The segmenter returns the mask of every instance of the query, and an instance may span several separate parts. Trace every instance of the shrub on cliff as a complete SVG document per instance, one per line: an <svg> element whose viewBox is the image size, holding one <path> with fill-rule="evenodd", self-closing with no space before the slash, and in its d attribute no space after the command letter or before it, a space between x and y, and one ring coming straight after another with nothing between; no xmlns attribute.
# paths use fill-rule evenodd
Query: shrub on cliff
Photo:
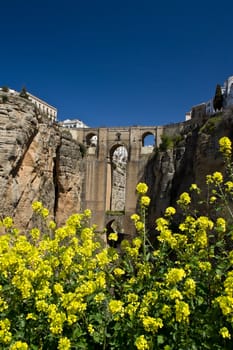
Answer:
<svg viewBox="0 0 233 350"><path fill-rule="evenodd" d="M19 96L23 98L28 99L28 96L27 91L25 87L23 87L19 94Z"/></svg>
<svg viewBox="0 0 233 350"><path fill-rule="evenodd" d="M1 90L4 92L9 92L9 90L8 86L2 86Z"/></svg>
<svg viewBox="0 0 233 350"><path fill-rule="evenodd" d="M233 238L231 223L224 218L224 210L228 211L232 220L233 215L228 202L233 196L233 179L231 163L231 141L224 137L220 141L220 149L224 155L229 176L226 181L218 171L206 178L209 189L208 205L217 209L215 218L189 211L193 193L199 194L200 190L196 184L191 185L190 193L186 192L180 195L177 205L183 209L184 216L175 232L171 227L176 210L173 206L166 209L164 215L156 220L156 228L158 233L156 250L149 242L146 231L145 222L147 208L151 202L147 194L147 184L139 183L137 187L140 205L140 212L131 216L139 235L130 241L124 240L121 244L121 251L100 244L96 238L95 227L88 224L91 213L88 209L81 214L75 214L68 218L64 226L57 228L55 222L49 220L49 211L39 202L33 203L33 209L46 223L43 233L36 227L24 236L14 227L11 217L4 218L1 223L6 232L0 238L0 345L2 349L44 350L95 349L182 350L201 350L205 349L224 350L232 349L233 293L233 251L231 247ZM117 233L111 233L107 239L117 241Z"/></svg>
<svg viewBox="0 0 233 350"><path fill-rule="evenodd" d="M215 111L220 110L222 109L223 105L223 98L221 88L222 87L218 84L217 84L214 98L213 103L214 109Z"/></svg>

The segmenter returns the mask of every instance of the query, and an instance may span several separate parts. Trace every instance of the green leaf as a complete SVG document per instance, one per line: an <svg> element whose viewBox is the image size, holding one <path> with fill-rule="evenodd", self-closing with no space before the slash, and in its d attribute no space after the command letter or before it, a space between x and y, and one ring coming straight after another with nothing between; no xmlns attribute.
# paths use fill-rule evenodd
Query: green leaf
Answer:
<svg viewBox="0 0 233 350"><path fill-rule="evenodd" d="M157 342L158 346L159 344L163 344L164 342L164 337L162 335L158 335L157 338Z"/></svg>

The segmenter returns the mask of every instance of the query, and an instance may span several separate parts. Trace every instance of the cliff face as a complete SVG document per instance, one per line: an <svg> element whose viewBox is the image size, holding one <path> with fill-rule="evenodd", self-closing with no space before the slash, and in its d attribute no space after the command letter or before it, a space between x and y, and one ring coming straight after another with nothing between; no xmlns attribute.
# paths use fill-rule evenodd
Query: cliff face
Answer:
<svg viewBox="0 0 233 350"><path fill-rule="evenodd" d="M70 134L66 131L62 131L55 125L51 123L42 116L38 114L33 105L28 101L22 98L5 93L5 98L0 97L0 195L1 199L0 206L0 217L8 216L12 216L17 226L22 227L27 227L31 225L32 213L31 205L33 201L38 200L42 202L50 211L52 217L60 223L72 213L80 209L82 182L82 159L79 144L73 140Z"/></svg>
<svg viewBox="0 0 233 350"><path fill-rule="evenodd" d="M153 230L156 218L163 215L165 208L171 205L176 206L176 202L180 194L185 191L189 191L189 188L192 183L196 183L201 188L204 198L206 191L206 175L211 174L216 171L224 171L224 165L223 158L219 151L219 147L218 140L223 136L228 136L232 141L233 137L233 110L229 109L224 112L198 123L194 121L183 128L181 135L178 136L179 141L175 143L174 147L168 147L165 151L162 147L154 152L145 169L143 180L149 185L149 194L151 198L151 205L149 211L149 228Z"/></svg>

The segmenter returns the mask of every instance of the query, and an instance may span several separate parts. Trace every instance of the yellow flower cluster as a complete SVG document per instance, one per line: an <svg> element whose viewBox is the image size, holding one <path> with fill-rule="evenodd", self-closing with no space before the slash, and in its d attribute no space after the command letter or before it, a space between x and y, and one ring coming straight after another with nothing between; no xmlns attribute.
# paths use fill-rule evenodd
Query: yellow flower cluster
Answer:
<svg viewBox="0 0 233 350"><path fill-rule="evenodd" d="M131 216L138 234L129 241L123 240L119 251L106 245L95 231L97 227L87 224L92 212L77 213L70 216L63 227L57 227L54 221L45 220L46 233L35 227L24 235L19 235L13 226L13 220L8 217L1 221L6 231L0 238L0 348L8 350L23 350L48 348L62 350L98 348L105 344L106 348L122 348L126 346L140 350L157 348L165 350L175 350L180 347L189 349L191 343L198 347L203 341L211 342L211 335L219 344L224 343L230 349L231 334L233 318L233 251L224 252L224 244L230 240L229 225L222 212L211 220L208 216L191 213L191 197L187 192L182 193L178 201L184 212L190 211L178 224L173 225L177 208L169 206L164 212L164 216L156 220L156 242L153 247L146 234L145 215L149 201L145 195L148 189L146 184L140 183L137 187L141 212ZM49 214L40 202L35 202L32 209L45 219ZM210 179L214 185L223 183L221 173L215 172ZM229 180L222 187L230 194L233 190L233 186ZM115 241L118 237L117 233L113 232L108 238ZM198 320L203 327L208 334L203 336ZM193 183L192 190L198 193L198 189ZM217 314L220 318L213 321L212 317ZM196 332L200 338L195 343ZM192 330L188 321L192 320Z"/></svg>
<svg viewBox="0 0 233 350"><path fill-rule="evenodd" d="M185 271L181 268L171 268L166 275L166 280L168 284L175 284L181 281L186 275Z"/></svg>
<svg viewBox="0 0 233 350"><path fill-rule="evenodd" d="M109 240L117 241L118 239L118 234L116 233L110 233L108 237Z"/></svg>
<svg viewBox="0 0 233 350"><path fill-rule="evenodd" d="M223 176L221 172L217 172L217 171L215 172L211 175L207 175L206 178L206 183L209 184L219 185L223 183Z"/></svg>
<svg viewBox="0 0 233 350"><path fill-rule="evenodd" d="M177 201L177 204L181 206L186 206L191 203L191 198L189 194L190 193L185 192L183 193L182 193Z"/></svg>
<svg viewBox="0 0 233 350"><path fill-rule="evenodd" d="M42 203L38 201L37 201L33 203L32 206L33 211L39 214L43 217L45 218L49 215L49 211L48 209L44 207Z"/></svg>
<svg viewBox="0 0 233 350"><path fill-rule="evenodd" d="M232 144L229 138L227 137L223 137L219 139L220 152L221 152L227 157L231 156L232 148Z"/></svg>
<svg viewBox="0 0 233 350"><path fill-rule="evenodd" d="M10 350L27 350L29 349L27 343L21 341L17 341L10 346Z"/></svg>
<svg viewBox="0 0 233 350"><path fill-rule="evenodd" d="M135 347L136 345L137 350L147 350L149 349L149 345L144 335L142 335L138 337L135 342Z"/></svg>
<svg viewBox="0 0 233 350"><path fill-rule="evenodd" d="M222 327L219 332L222 337L225 338L231 339L231 335L228 329L226 328L228 327Z"/></svg>
<svg viewBox="0 0 233 350"><path fill-rule="evenodd" d="M145 207L149 206L150 202L150 198L147 196L142 196L140 200L140 202L141 206L145 206Z"/></svg>
<svg viewBox="0 0 233 350"><path fill-rule="evenodd" d="M161 318L156 318L148 316L147 316L143 318L143 323L144 329L148 332L155 333L159 330L158 329L163 327L163 322Z"/></svg>
<svg viewBox="0 0 233 350"><path fill-rule="evenodd" d="M147 184L143 183L138 183L136 187L136 190L138 194L145 195L147 193L148 189L148 188Z"/></svg>

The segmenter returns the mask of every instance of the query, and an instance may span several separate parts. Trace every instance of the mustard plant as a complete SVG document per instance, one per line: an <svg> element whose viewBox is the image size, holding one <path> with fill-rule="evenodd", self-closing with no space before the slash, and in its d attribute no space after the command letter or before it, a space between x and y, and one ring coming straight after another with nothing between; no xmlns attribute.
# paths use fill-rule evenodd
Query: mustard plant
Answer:
<svg viewBox="0 0 233 350"><path fill-rule="evenodd" d="M225 179L222 173L216 172L206 178L210 194L206 201L216 215L207 215L191 209L193 197L201 195L200 190L196 184L192 184L189 192L181 193L176 206L167 208L161 217L156 219L157 244L153 246L149 240L146 229L146 217L150 199L147 195L148 186L142 182L138 184L136 190L138 194L140 207L139 212L131 216L138 234L130 240L122 241L120 250L101 244L97 238L96 227L89 224L91 214L89 210L71 215L63 226L57 227L55 222L49 219L49 213L40 201L32 204L33 210L43 221L43 230L35 227L28 232L21 232L15 228L12 218L6 217L0 222L5 234L0 236L0 349L45 350L105 349L168 350L223 350L232 349L233 323L233 231L231 227L231 202L233 187L231 176L231 141L227 138L222 138L219 142L229 176ZM175 226L177 210L182 210L184 215ZM117 241L117 233L111 233L108 238Z"/></svg>

